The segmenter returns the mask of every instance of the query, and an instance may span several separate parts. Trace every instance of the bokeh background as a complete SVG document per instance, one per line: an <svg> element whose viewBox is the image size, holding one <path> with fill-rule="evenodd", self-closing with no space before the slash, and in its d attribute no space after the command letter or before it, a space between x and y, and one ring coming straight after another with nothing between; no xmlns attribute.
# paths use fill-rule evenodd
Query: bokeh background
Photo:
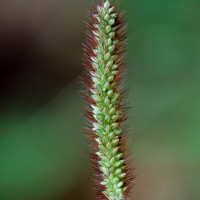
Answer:
<svg viewBox="0 0 200 200"><path fill-rule="evenodd" d="M92 188L90 167L86 151L87 147L85 139L82 134L84 125L82 116L83 104L80 93L80 77L83 69L81 61L85 27L83 23L90 5L90 0L0 0L0 7L0 200L91 200L95 199ZM132 199L143 200L200 200L200 194L200 33L200 0L121 0L120 7L126 9L129 22L128 57L128 72L126 76L129 91L127 99L131 106L129 122L132 130L130 139L130 143L135 163L137 176Z"/></svg>

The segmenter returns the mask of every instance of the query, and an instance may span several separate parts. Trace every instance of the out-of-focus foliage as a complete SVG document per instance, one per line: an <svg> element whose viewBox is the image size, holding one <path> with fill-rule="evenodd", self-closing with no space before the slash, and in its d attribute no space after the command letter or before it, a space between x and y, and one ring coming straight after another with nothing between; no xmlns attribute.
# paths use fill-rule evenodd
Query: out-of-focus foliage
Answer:
<svg viewBox="0 0 200 200"><path fill-rule="evenodd" d="M130 145L132 149L138 175L135 190L135 199L142 200L178 200L199 199L200 177L199 173L200 161L200 122L200 91L200 14L199 10L200 2L196 0L166 0L162 1L156 0L145 0L125 1L121 0L121 7L127 10L129 28L128 71L127 75L128 101L131 107L129 123L132 128ZM25 102L13 101L6 102L3 110L0 115L0 200L27 200L36 199L47 200L76 199L76 193L81 192L82 185L69 198L68 194L84 179L89 184L89 168L85 140L81 133L84 124L81 114L83 107L79 92L80 88L77 84L80 80L76 79L64 89L57 92L44 107L37 109ZM72 19L76 19L74 23L82 23L89 1L80 2L79 0L65 2L73 10L82 10L82 15L77 15L75 11L71 13ZM77 30L83 38L83 27ZM69 40L76 42L77 34ZM73 49L73 43L69 41L70 48ZM71 24L66 24L66 28L70 29ZM62 38L63 42L67 40L63 34ZM80 54L76 59L81 61ZM68 74L72 71L69 66L65 67L69 67ZM65 194L66 198L60 197ZM81 50L81 45L77 48Z"/></svg>

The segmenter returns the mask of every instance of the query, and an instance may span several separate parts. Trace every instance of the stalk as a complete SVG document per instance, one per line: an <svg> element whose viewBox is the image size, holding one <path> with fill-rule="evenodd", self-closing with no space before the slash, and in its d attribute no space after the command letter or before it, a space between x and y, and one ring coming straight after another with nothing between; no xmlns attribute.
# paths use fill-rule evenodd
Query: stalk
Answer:
<svg viewBox="0 0 200 200"><path fill-rule="evenodd" d="M94 179L98 198L101 200L126 200L130 195L131 189L133 185L133 169L127 148L127 144L128 130L126 125L127 115L127 107L124 98L125 93L123 89L123 75L125 71L126 34L127 30L126 19L123 12L118 12L118 4L108 0L104 1L103 0L98 4L94 4L92 12L89 12L89 22L87 22L88 29L86 33L87 37L84 47L84 65L85 77L81 80L84 87L83 93L83 97L86 102L86 107L85 111L88 122L86 129L86 133L89 143L89 153L94 171L95 174Z"/></svg>

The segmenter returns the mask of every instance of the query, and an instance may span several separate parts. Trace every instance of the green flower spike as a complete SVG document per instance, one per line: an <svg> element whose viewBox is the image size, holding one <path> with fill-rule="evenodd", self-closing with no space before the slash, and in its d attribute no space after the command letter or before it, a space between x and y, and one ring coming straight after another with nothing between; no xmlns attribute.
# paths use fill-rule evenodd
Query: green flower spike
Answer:
<svg viewBox="0 0 200 200"><path fill-rule="evenodd" d="M127 118L126 115L127 108L124 102L124 92L122 89L122 77L125 70L126 31L126 20L124 17L124 13L117 10L118 4L116 3L112 5L110 0L102 1L99 5L95 4L93 8L93 12L89 13L89 21L87 24L88 28L86 42L84 46L84 60L85 76L81 83L84 85L84 91L83 93L84 99L87 103L86 114L89 124L86 130L86 135L88 139L90 147L90 155L95 175L95 181L98 198L101 200L124 200L128 199L133 183L133 170L127 149L127 129L125 123Z"/></svg>

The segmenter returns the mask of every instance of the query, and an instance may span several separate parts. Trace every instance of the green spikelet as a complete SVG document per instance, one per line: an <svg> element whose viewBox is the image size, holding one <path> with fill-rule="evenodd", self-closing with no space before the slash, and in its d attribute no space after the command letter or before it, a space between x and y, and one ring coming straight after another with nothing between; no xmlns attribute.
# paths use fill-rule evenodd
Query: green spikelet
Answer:
<svg viewBox="0 0 200 200"><path fill-rule="evenodd" d="M124 125L126 120L126 107L123 101L124 92L121 90L122 84L121 78L124 72L125 65L124 62L124 54L126 47L126 23L122 13L118 13L117 8L117 4L111 5L110 1L102 1L100 5L95 5L93 12L89 14L90 20L88 24L89 29L87 33L86 45L84 45L85 67L86 76L82 83L85 85L84 98L88 104L88 108L86 110L90 125L87 129L86 134L90 143L90 155L96 175L96 186L99 199L118 200L126 200L132 187L133 176L132 173L132 166L128 158L126 138L126 129Z"/></svg>

